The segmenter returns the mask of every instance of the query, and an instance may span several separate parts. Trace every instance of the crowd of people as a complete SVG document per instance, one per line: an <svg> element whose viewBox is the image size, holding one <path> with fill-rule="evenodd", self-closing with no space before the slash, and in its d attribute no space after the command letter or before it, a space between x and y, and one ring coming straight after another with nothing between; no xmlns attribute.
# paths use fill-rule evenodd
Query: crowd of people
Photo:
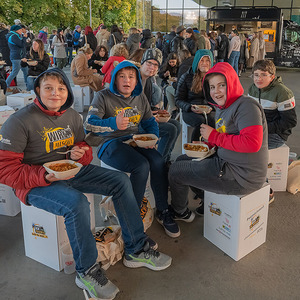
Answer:
<svg viewBox="0 0 300 300"><path fill-rule="evenodd" d="M111 195L120 224L124 241L124 265L130 268L146 267L158 271L168 268L172 261L171 257L157 250L158 244L145 233L140 213L140 209L149 175L155 200L157 220L167 235L172 238L180 237L181 231L177 221L192 222L196 214L188 208L188 189L192 188L201 199L205 190L221 194L248 194L262 187L267 179L268 149L278 148L285 143L297 123L294 95L276 74L276 69L272 61L264 59L265 50L260 41L260 34L253 36L249 54L248 37L233 29L228 37L220 26L217 34L180 26L171 28L171 32L163 37L159 32L154 37L149 29L131 28L127 38L117 25L112 25L110 33L105 25L101 25L95 33L88 25L83 31L78 24L73 31L58 29L48 38L48 28L44 27L32 41L27 54L28 32L21 24L14 24L6 34L12 70L6 81L7 86L22 68L27 88L35 90L36 98L34 102L13 114L3 125L0 132L0 182L12 187L21 201L65 218L66 228L76 265L76 283L80 288L88 290L91 297L113 300L119 290L106 276L98 263L96 243L90 230L89 204L84 193ZM184 154L171 161L171 155L181 130L178 113L181 109L182 120L194 128L190 142L199 143L202 138L210 148L215 147L217 153L198 162ZM71 64L71 73L74 84L89 86L96 92L84 123L76 111L71 108L74 98L69 80L62 70L67 64ZM83 166L76 176L61 180L43 168L44 163L66 158L80 162ZM154 134L158 139L158 145L142 148L131 141L133 134ZM253 83L246 96L238 75L248 66L252 68ZM118 171L113 171L92 164L92 146L97 147L97 158ZM47 46L53 52L56 68L50 68ZM169 114L170 118L168 122L159 122L158 113ZM43 133L48 128L57 133L51 140ZM204 198L195 212L203 216ZM56 152L69 149L73 150L66 155ZM68 54L74 49L77 53L74 58ZM57 146L55 137L63 141ZM170 202L168 198L168 189L172 192ZM210 108L204 111L201 105Z"/></svg>

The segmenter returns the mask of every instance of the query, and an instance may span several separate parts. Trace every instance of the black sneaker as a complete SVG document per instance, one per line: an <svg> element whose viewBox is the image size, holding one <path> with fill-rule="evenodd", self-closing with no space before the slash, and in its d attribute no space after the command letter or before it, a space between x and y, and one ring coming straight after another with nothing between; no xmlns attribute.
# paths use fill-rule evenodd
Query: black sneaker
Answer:
<svg viewBox="0 0 300 300"><path fill-rule="evenodd" d="M88 270L85 275L81 274L77 274L75 282L78 287L85 290L89 293L90 297L100 299L114 299L119 290L112 282L108 280L103 271L100 267L98 262Z"/></svg>
<svg viewBox="0 0 300 300"><path fill-rule="evenodd" d="M195 213L200 216L204 216L204 205L203 200L201 203L200 201L199 208L198 206L195 210Z"/></svg>
<svg viewBox="0 0 300 300"><path fill-rule="evenodd" d="M193 221L195 217L195 214L187 208L185 212L180 214L181 213L178 213L173 210L173 216L174 220L178 220L183 221L189 223Z"/></svg>
<svg viewBox="0 0 300 300"><path fill-rule="evenodd" d="M274 202L275 199L274 194L274 190L273 192L272 188L270 188L269 199L269 203L270 205L273 201Z"/></svg>
<svg viewBox="0 0 300 300"><path fill-rule="evenodd" d="M173 238L179 237L180 235L180 230L178 226L174 220L173 219L172 215L168 209L167 209L162 212L156 210L156 218L159 223L164 227L166 234Z"/></svg>
<svg viewBox="0 0 300 300"><path fill-rule="evenodd" d="M158 244L148 236L147 235L146 242L148 242L151 249L156 250L158 249Z"/></svg>

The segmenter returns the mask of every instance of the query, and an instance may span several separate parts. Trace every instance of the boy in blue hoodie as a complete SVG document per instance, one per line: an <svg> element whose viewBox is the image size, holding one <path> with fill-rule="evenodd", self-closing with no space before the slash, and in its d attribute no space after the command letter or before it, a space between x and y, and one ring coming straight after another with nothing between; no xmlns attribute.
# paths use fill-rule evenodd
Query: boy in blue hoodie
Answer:
<svg viewBox="0 0 300 300"><path fill-rule="evenodd" d="M136 66L127 61L122 61L114 70L109 88L98 92L94 98L84 125L85 129L88 134L86 139L88 143L95 146L99 146L98 152L98 156L104 163L124 172L130 173L130 178L138 206L140 207L145 191L146 185L150 171L151 186L154 194L157 208L156 215L157 220L164 228L166 233L172 237L177 237L181 234L178 225L174 222L168 209L168 183L166 166L160 153L155 149L148 149L137 147L133 147L123 142L131 139L132 135L139 133L140 126L145 133L151 133L159 136L158 124L152 114L149 102L143 92L140 74Z"/></svg>

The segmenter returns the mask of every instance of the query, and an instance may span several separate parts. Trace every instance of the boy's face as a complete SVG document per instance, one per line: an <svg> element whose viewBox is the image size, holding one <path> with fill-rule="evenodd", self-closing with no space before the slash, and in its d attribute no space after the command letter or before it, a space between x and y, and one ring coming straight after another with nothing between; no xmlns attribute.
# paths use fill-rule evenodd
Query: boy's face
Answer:
<svg viewBox="0 0 300 300"><path fill-rule="evenodd" d="M67 99L68 95L68 90L66 85L60 83L58 79L54 77L50 77L43 80L40 83L40 87L36 88L38 94L39 94L40 98L43 103L47 108L50 111L59 111L59 110L65 103Z"/></svg>
<svg viewBox="0 0 300 300"><path fill-rule="evenodd" d="M122 69L117 73L115 83L118 90L120 94L127 98L128 97L130 96L134 89L137 83L137 77L136 70L134 69L124 69L126 68Z"/></svg>
<svg viewBox="0 0 300 300"><path fill-rule="evenodd" d="M274 80L275 76L266 71L259 70L255 70L253 73L253 77L254 83L255 84L257 88L261 89L266 87Z"/></svg>
<svg viewBox="0 0 300 300"><path fill-rule="evenodd" d="M210 60L208 56L203 56L200 60L198 64L198 68L201 73L205 73L210 69L211 65L211 64Z"/></svg>
<svg viewBox="0 0 300 300"><path fill-rule="evenodd" d="M219 75L214 75L213 77L209 78L209 84L210 94L213 100L221 107L225 105L227 98L227 86L225 76L217 74Z"/></svg>

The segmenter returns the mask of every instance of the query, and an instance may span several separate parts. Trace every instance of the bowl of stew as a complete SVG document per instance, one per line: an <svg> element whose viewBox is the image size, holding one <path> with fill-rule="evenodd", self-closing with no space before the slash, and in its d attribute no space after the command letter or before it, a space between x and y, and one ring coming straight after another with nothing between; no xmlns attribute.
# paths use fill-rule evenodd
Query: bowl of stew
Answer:
<svg viewBox="0 0 300 300"><path fill-rule="evenodd" d="M187 143L185 144L184 145L184 150L186 155L190 157L197 158L203 158L208 155L209 151L209 146L203 143L198 144L196 143Z"/></svg>
<svg viewBox="0 0 300 300"><path fill-rule="evenodd" d="M133 139L137 145L139 147L144 148L151 147L155 146L158 140L158 137L154 134L135 134L137 135L133 135Z"/></svg>
<svg viewBox="0 0 300 300"><path fill-rule="evenodd" d="M63 179L74 176L79 172L82 166L83 165L79 163L72 160L60 160L56 161L48 162L43 165L46 170L49 174L52 173L54 174L56 178L61 179Z"/></svg>

